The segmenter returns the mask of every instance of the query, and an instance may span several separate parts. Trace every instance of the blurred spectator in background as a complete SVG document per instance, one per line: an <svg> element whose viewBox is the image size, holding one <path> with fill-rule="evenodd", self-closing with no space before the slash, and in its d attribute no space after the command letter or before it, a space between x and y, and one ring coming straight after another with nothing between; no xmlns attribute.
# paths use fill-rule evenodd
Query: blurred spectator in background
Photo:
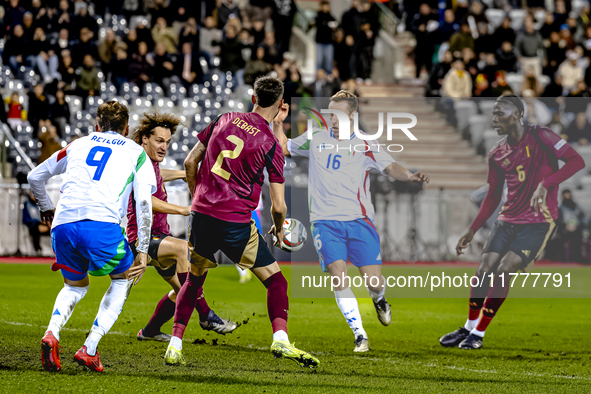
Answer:
<svg viewBox="0 0 591 394"><path fill-rule="evenodd" d="M273 65L276 64L281 63L283 55L280 52L277 44L275 40L275 33L271 32L267 32L265 35L265 40L263 46L265 50L265 61Z"/></svg>
<svg viewBox="0 0 591 394"><path fill-rule="evenodd" d="M19 0L10 0L9 5L6 9L6 15L5 13L4 23L6 27L8 32L11 32L15 26L20 25L22 26L23 22L23 18L25 13L25 9L19 4Z"/></svg>
<svg viewBox="0 0 591 394"><path fill-rule="evenodd" d="M185 25L181 30L179 34L178 42L179 50L184 43L189 41L196 47L194 48L199 48L200 38L200 29L195 18L193 17L189 17Z"/></svg>
<svg viewBox="0 0 591 394"><path fill-rule="evenodd" d="M40 164L46 160L54 153L62 149L56 127L52 125L50 121L45 121L39 132L39 142L41 142L41 152L38 164Z"/></svg>
<svg viewBox="0 0 591 394"><path fill-rule="evenodd" d="M328 73L332 72L334 58L333 31L338 27L338 23L334 17L330 14L330 2L326 0L322 0L320 3L320 8L315 21L316 29L316 59L317 69L322 69Z"/></svg>
<svg viewBox="0 0 591 394"><path fill-rule="evenodd" d="M531 15L527 15L524 20L524 32L518 37L516 45L516 51L520 56L520 62L522 70L526 70L532 66L535 77L539 77L542 72L542 66L538 55L538 51L543 52L545 57L545 45L544 47L542 36L535 30L533 17Z"/></svg>
<svg viewBox="0 0 591 394"><path fill-rule="evenodd" d="M120 47L117 52L115 57L112 61L111 76L111 80L118 92L119 92L122 84L129 81L128 52L122 47Z"/></svg>
<svg viewBox="0 0 591 394"><path fill-rule="evenodd" d="M230 25L226 28L225 37L220 41L215 41L211 44L220 46L220 69L224 72L230 71L237 77L239 84L243 84L244 82L243 76L245 63L242 54L242 49L246 46L241 42L240 42L237 36L237 30L235 26ZM265 48L266 54L268 57L268 48Z"/></svg>
<svg viewBox="0 0 591 394"><path fill-rule="evenodd" d="M567 54L567 59L562 62L559 67L557 72L562 78L562 84L563 88L569 91L575 88L578 81L584 79L583 69L578 63L579 57L578 53L574 51L569 51Z"/></svg>
<svg viewBox="0 0 591 394"><path fill-rule="evenodd" d="M480 58L481 56L481 60L479 63L479 68L480 72L484 74L486 78L489 83L494 81L496 73L499 69L496 62L496 58L494 53L481 53Z"/></svg>
<svg viewBox="0 0 591 394"><path fill-rule="evenodd" d="M284 80L284 99L286 103L291 103L293 97L301 97L303 90L303 84L301 79L301 75L294 61L289 67L286 71L286 77Z"/></svg>
<svg viewBox="0 0 591 394"><path fill-rule="evenodd" d="M150 14L152 23L159 17L163 15L168 16L168 11L172 0L143 0L144 8L144 13ZM142 39L142 37L139 38Z"/></svg>
<svg viewBox="0 0 591 394"><path fill-rule="evenodd" d="M553 109L554 111L558 111L560 105L559 100L562 99L563 92L562 81L562 76L557 73L553 79L551 79L549 84L545 87L543 92L540 97L544 97L548 99L543 100L549 108Z"/></svg>
<svg viewBox="0 0 591 394"><path fill-rule="evenodd" d="M30 45L30 50L34 53L38 54L36 58L37 67L45 84L51 83L55 80L61 79L61 76L58 71L59 65L59 60L55 52L56 48L49 43L42 28L38 27L35 31L33 42Z"/></svg>
<svg viewBox="0 0 591 394"><path fill-rule="evenodd" d="M101 40L98 46L98 53L100 58L101 64L101 68L105 76L111 72L111 67L113 59L116 55L117 52L120 47L125 47L125 43L118 37L112 29L107 29L105 34L105 38Z"/></svg>
<svg viewBox="0 0 591 394"><path fill-rule="evenodd" d="M254 55L246 64L244 70L244 82L249 85L253 85L255 80L259 77L267 74L272 70L272 65L264 61L265 53L264 47L259 46L253 54Z"/></svg>
<svg viewBox="0 0 591 394"><path fill-rule="evenodd" d="M74 83L76 79L76 71L74 67L72 58L70 50L61 50L61 57L58 69L58 71L61 77L61 82L58 84L58 88L62 89L66 92L71 92L75 88Z"/></svg>
<svg viewBox="0 0 591 394"><path fill-rule="evenodd" d="M491 91L492 97L499 97L504 94L509 93L513 93L512 88L507 84L505 76L505 71L498 71L495 75L495 80L491 84Z"/></svg>
<svg viewBox="0 0 591 394"><path fill-rule="evenodd" d="M200 83L203 75L203 72L199 63L199 59L193 51L193 45L189 42L184 42L182 49L182 56L178 57L177 71L176 73L181 76L181 81L187 89L194 83Z"/></svg>
<svg viewBox="0 0 591 394"><path fill-rule="evenodd" d="M514 52L513 47L511 43L505 40L497 51L496 54L496 58L498 70L509 72L513 72L517 70L517 57Z"/></svg>
<svg viewBox="0 0 591 394"><path fill-rule="evenodd" d="M253 43L252 43L255 48L259 46L264 42L265 36L265 21L261 20L255 20L251 29L248 32L251 37L252 35ZM321 12L319 9L318 13L320 14Z"/></svg>
<svg viewBox="0 0 591 394"><path fill-rule="evenodd" d="M57 25L59 30L64 28L69 30L77 36L80 30L74 31L74 19L75 19L73 14L70 10L70 5L68 0L60 0L59 5L59 9L57 13Z"/></svg>
<svg viewBox="0 0 591 394"><path fill-rule="evenodd" d="M450 39L450 47L449 49L452 53L454 57L461 57L461 53L464 48L469 48L474 51L475 43L468 23L464 22L461 26L461 31L458 32L452 35Z"/></svg>
<svg viewBox="0 0 591 394"><path fill-rule="evenodd" d="M153 59L153 69L154 81L163 88L166 93L168 93L171 82L180 83L180 78L174 74L174 62L171 56L166 51L164 47L161 43L156 43ZM184 42L192 45L192 41L188 41Z"/></svg>
<svg viewBox="0 0 591 394"><path fill-rule="evenodd" d="M80 31L80 38L73 44L71 53L75 64L79 65L83 63L86 55L90 55L94 59L98 59L98 54L97 45L94 39L93 41L94 34L91 30L84 26Z"/></svg>
<svg viewBox="0 0 591 394"><path fill-rule="evenodd" d="M135 29L131 29L127 35L123 40L127 46L127 53L130 55L138 52L138 42L139 44L137 30Z"/></svg>
<svg viewBox="0 0 591 394"><path fill-rule="evenodd" d="M56 99L54 103L50 105L50 119L52 124L56 125L58 134L61 139L65 134L64 130L66 125L70 122L71 115L69 105L65 100L65 95L63 90L57 90L55 95Z"/></svg>
<svg viewBox="0 0 591 394"><path fill-rule="evenodd" d="M56 42L55 41L56 50L59 51L70 48L69 31L66 29L61 29L59 32L58 38Z"/></svg>
<svg viewBox="0 0 591 394"><path fill-rule="evenodd" d="M178 53L177 45L178 47L179 38L175 31L175 29L167 26L166 18L162 17L158 17L155 25L152 29L152 38L155 43L162 43L165 49L168 53L173 54Z"/></svg>
<svg viewBox="0 0 591 394"><path fill-rule="evenodd" d="M27 197L27 200L23 203L22 218L23 224L28 228L37 257L41 255L42 249L40 243L41 236L50 236L50 228L41 223L40 212L31 191Z"/></svg>
<svg viewBox="0 0 591 394"><path fill-rule="evenodd" d="M472 80L469 73L465 71L465 66L463 61L458 59L453 62L449 71L443 81L443 94L441 95L453 98L466 98L472 96Z"/></svg>
<svg viewBox="0 0 591 394"><path fill-rule="evenodd" d="M21 125L26 118L26 113L20 101L19 95L17 91L13 91L8 101L7 121L11 128L14 129L19 125Z"/></svg>
<svg viewBox="0 0 591 394"><path fill-rule="evenodd" d="M546 125L550 123L552 119L552 113L544 103L539 100L535 98L535 93L530 89L526 89L521 92L522 98L524 104L525 112L524 117L526 122L530 124Z"/></svg>
<svg viewBox="0 0 591 394"><path fill-rule="evenodd" d="M543 24L539 31L541 36L545 40L549 40L552 32L557 30L557 26L556 26L553 13L549 11L547 11L545 15L544 23Z"/></svg>
<svg viewBox="0 0 591 394"><path fill-rule="evenodd" d="M34 138L38 138L39 131L42 126L41 123L49 120L50 111L49 100L45 97L43 84L38 83L34 88L32 92L29 92L28 108L28 119L33 129L33 134Z"/></svg>
<svg viewBox="0 0 591 394"><path fill-rule="evenodd" d="M561 40L559 33L553 30L550 35L550 42L549 46L546 51L547 55L547 59L545 61L545 66L543 70L543 74L551 76L554 75L560 65L566 57L566 41Z"/></svg>
<svg viewBox="0 0 591 394"><path fill-rule="evenodd" d="M31 12L26 12L23 17L23 32L24 30L23 36L25 40L27 43L32 41L34 34L35 27L33 24L33 16Z"/></svg>
<svg viewBox="0 0 591 394"><path fill-rule="evenodd" d="M200 49L210 55L210 57L219 55L220 51L219 46L214 46L212 43L215 41L219 42L222 38L222 31L216 28L215 24L215 20L212 16L208 16L205 20L205 28L200 29L199 41Z"/></svg>
<svg viewBox="0 0 591 394"><path fill-rule="evenodd" d="M152 66L147 59L148 47L146 43L142 41L138 45L138 54L131 54L131 59L128 64L129 69L128 73L129 77L129 82L135 83L141 90L146 82L151 81L152 72L153 72Z"/></svg>
<svg viewBox="0 0 591 394"><path fill-rule="evenodd" d="M576 114L574 121L570 124L565 133L568 141L572 144L573 143L577 143L580 145L587 145L591 139L591 126L588 121L585 112L580 112Z"/></svg>
<svg viewBox="0 0 591 394"><path fill-rule="evenodd" d="M429 78L427 86L427 96L431 96L436 97L441 96L440 90L442 86L443 81L446 75L450 70L453 57L450 51L446 51L443 58L442 62L435 64L432 69Z"/></svg>
<svg viewBox="0 0 591 394"><path fill-rule="evenodd" d="M234 0L222 0L217 8L217 25L224 28L230 19L237 18L242 23L242 18L241 11L239 7L238 2Z"/></svg>
<svg viewBox="0 0 591 394"><path fill-rule="evenodd" d="M484 22L480 22L478 25L478 37L475 41L475 50L476 58L478 59L481 53L491 53L495 44L493 36L489 32L489 28L488 23Z"/></svg>
<svg viewBox="0 0 591 394"><path fill-rule="evenodd" d="M486 75L481 73L476 76L475 80L474 97L492 97L492 92Z"/></svg>
<svg viewBox="0 0 591 394"><path fill-rule="evenodd" d="M334 45L335 49L335 58L336 66L339 71L342 80L347 80L351 78L350 65L353 54L354 41L352 37L348 35L345 39L345 34L343 29L338 29L335 34L335 41Z"/></svg>
<svg viewBox="0 0 591 394"><path fill-rule="evenodd" d="M585 223L585 215L578 205L573 199L572 193L568 188L562 191L562 202L559 208L559 215L557 221L557 237L558 245L562 247L563 252L562 261L582 262L582 248L583 230Z"/></svg>
<svg viewBox="0 0 591 394"><path fill-rule="evenodd" d="M563 25L566 21L568 17L568 16L565 3L563 0L556 0L554 6L554 23L559 26Z"/></svg>
<svg viewBox="0 0 591 394"><path fill-rule="evenodd" d="M424 66L428 74L431 70L432 65L433 47L434 44L431 33L427 29L429 22L436 21L436 17L432 12L432 10L428 3L424 3L420 5L419 13L415 15L411 22L409 27L411 32L414 34L417 43L415 49L415 63L416 69L415 78L419 78L423 67ZM453 38L459 33L455 33L452 37Z"/></svg>
<svg viewBox="0 0 591 394"><path fill-rule="evenodd" d="M491 52L496 52L497 49L499 49L503 42L507 41L514 45L516 38L516 34L511 25L511 20L508 16L502 21L501 25L497 28L493 34L493 40L494 46L491 50Z"/></svg>
<svg viewBox="0 0 591 394"><path fill-rule="evenodd" d="M23 36L23 29L21 25L15 25L13 31L5 45L3 53L3 58L5 63L9 64L13 75L17 76L21 75L19 70L21 65L29 66L34 68L36 65L36 56L30 53L26 46L24 37Z"/></svg>
<svg viewBox="0 0 591 394"><path fill-rule="evenodd" d="M78 95L85 99L89 96L94 96L99 91L100 85L98 74L98 70L96 69L93 57L89 53L83 57L83 62L82 66L78 68L77 73L76 91Z"/></svg>
<svg viewBox="0 0 591 394"><path fill-rule="evenodd" d="M564 139L566 139L565 130L564 126L561 122L560 112L556 111L552 111L552 119L550 123L546 126L553 130L555 134L559 135ZM543 101L547 104L548 103L548 99Z"/></svg>
<svg viewBox="0 0 591 394"><path fill-rule="evenodd" d="M74 23L74 31L79 31L85 27L89 29L95 36L98 34L98 25L95 19L88 13L87 4L83 2L78 1L76 4L77 10L76 8ZM101 0L99 1L105 1Z"/></svg>
<svg viewBox="0 0 591 394"><path fill-rule="evenodd" d="M567 50L571 50L575 48L576 44L572 35L570 28L567 24L563 24L560 28L560 39L561 43L560 44L565 46Z"/></svg>
<svg viewBox="0 0 591 394"><path fill-rule="evenodd" d="M373 52L377 35L378 35L380 29L380 25L375 7L367 0L360 0L360 20L359 20L361 32L359 41L358 52L358 78L364 79L366 83L371 82L370 76L371 77L373 58ZM431 68L431 63L429 63L427 74ZM437 25L432 29L435 30ZM431 48L433 48L433 44L431 44Z"/></svg>
<svg viewBox="0 0 591 394"><path fill-rule="evenodd" d="M537 98L544 90L544 86L540 83L536 75L535 76L534 68L530 66L530 67L525 68L525 72L523 80L520 86L520 91L522 92L526 90L531 90Z"/></svg>
<svg viewBox="0 0 591 394"><path fill-rule="evenodd" d="M273 25L275 33L275 40L276 40L280 56L281 57L284 53L289 51L290 41L294 17L297 11L294 0L275 0L275 4L276 8L274 13L272 15Z"/></svg>
<svg viewBox="0 0 591 394"><path fill-rule="evenodd" d="M452 35L460 30L460 26L457 22L454 13L452 9L446 9L444 13L444 18L442 23L440 23L437 31L435 34L435 38L436 42L441 43L449 41Z"/></svg>
<svg viewBox="0 0 591 394"><path fill-rule="evenodd" d="M477 61L476 61L474 52L469 48L465 48L462 52L462 59L464 63L465 67L465 69L469 72L472 79L474 80L474 79L478 73L478 66Z"/></svg>

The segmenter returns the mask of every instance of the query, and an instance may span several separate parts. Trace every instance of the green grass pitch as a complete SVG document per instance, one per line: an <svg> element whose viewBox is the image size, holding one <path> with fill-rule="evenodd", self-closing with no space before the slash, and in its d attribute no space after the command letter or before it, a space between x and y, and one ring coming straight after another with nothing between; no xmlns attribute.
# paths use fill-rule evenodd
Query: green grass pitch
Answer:
<svg viewBox="0 0 591 394"><path fill-rule="evenodd" d="M108 278L92 278L89 292L79 304L61 336L62 353L62 373L49 373L42 371L39 343L50 317L55 297L62 286L60 273L52 273L47 265L0 265L0 392L12 393L49 391L56 392L225 392L310 393L353 392L439 392L498 393L502 392L591 393L591 316L588 299L508 299L486 333L484 350L474 351L442 348L438 343L439 336L459 327L466 319L467 303L465 299L391 299L393 320L389 327L380 326L370 299L360 299L360 307L372 349L367 355L353 354L353 337L333 299L290 299L289 330L290 340L299 347L315 354L322 363L317 370L303 369L289 360L275 360L270 353L271 329L266 310L266 290L255 278L247 284L239 285L237 271L232 267L220 267L210 272L205 285L205 293L210 304L217 314L243 324L232 334L224 337L202 331L194 318L185 334L184 354L188 364L184 367L166 367L163 359L166 343L139 343L134 337L151 315L157 302L169 288L153 269L149 269L139 285L134 288L117 323L98 345L105 371L101 374L87 372L73 362L73 354L80 348L96 314L100 300L109 284ZM286 279L290 279L289 266L282 266ZM170 333L172 325L169 321L163 329Z"/></svg>

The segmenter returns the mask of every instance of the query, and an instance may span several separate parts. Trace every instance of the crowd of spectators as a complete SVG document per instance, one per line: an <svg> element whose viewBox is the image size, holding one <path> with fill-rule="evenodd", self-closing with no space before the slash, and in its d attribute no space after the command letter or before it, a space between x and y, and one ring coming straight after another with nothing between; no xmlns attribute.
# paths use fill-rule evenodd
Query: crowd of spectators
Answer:
<svg viewBox="0 0 591 394"><path fill-rule="evenodd" d="M527 98L527 119L551 127L571 143L586 145L591 139L591 127L586 116L577 114L586 111L587 104L569 98L584 98L590 96L591 76L591 15L589 3L579 4L575 10L570 0L555 0L553 10L545 10L543 2L527 2L528 8L520 2L502 2L473 0L453 3L442 1L421 1L406 8L406 29L413 33L417 43L414 55L416 70L415 77L426 81L426 95L456 98L485 97L497 97L505 93L515 93ZM513 9L519 10L520 23L515 23L510 16ZM500 7L491 13L488 5Z"/></svg>
<svg viewBox="0 0 591 394"><path fill-rule="evenodd" d="M161 86L165 95L169 95L169 88L173 83L188 88L192 85L202 83L206 74L217 65L222 72L231 72L238 84L253 83L257 77L273 71L286 79L286 95L302 92L301 76L289 51L291 33L296 7L294 0L251 0L241 9L236 0L122 0L0 0L0 38L5 42L0 48L3 64L11 70L13 77L22 80L32 71L36 75L28 94L7 91L5 103L9 125L15 126L28 121L33 128L33 136L43 144L41 160L60 146L63 130L72 115L64 96L73 95L82 97L82 103L86 103L86 98L99 95L101 82L112 82L118 92L126 82L135 83L141 90L145 83L152 82ZM216 56L220 62L212 63Z"/></svg>

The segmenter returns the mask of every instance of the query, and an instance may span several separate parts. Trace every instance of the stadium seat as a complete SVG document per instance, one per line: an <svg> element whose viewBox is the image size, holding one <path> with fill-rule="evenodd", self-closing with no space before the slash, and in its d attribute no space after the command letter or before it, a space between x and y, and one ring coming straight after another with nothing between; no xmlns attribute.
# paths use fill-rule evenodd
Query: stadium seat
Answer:
<svg viewBox="0 0 591 394"><path fill-rule="evenodd" d="M165 95L164 94L163 89L157 84L155 83L149 82L144 84L144 86L142 90L142 96L153 103L154 103L160 98Z"/></svg>
<svg viewBox="0 0 591 394"><path fill-rule="evenodd" d="M478 104L480 109L480 113L484 115L488 116L492 118L492 109L494 105L495 101L495 99L488 99L484 100L479 100Z"/></svg>
<svg viewBox="0 0 591 394"><path fill-rule="evenodd" d="M111 82L104 82L100 84L100 96L103 100L107 101L113 99L117 94L117 90L113 83Z"/></svg>
<svg viewBox="0 0 591 394"><path fill-rule="evenodd" d="M485 9L485 14L489 21L490 25L494 31L500 25L505 17L505 11L498 9L490 8L486 10Z"/></svg>
<svg viewBox="0 0 591 394"><path fill-rule="evenodd" d="M477 106L475 101L469 100L463 100L459 101L456 101L454 105L455 105L456 115L458 123L458 129L463 130L468 124L469 118L473 115L475 115L477 111Z"/></svg>
<svg viewBox="0 0 591 394"><path fill-rule="evenodd" d="M68 104L70 109L71 116L69 120L71 124L76 122L76 114L77 112L82 110L82 98L78 96L74 96L68 95L66 97L65 95L65 100Z"/></svg>
<svg viewBox="0 0 591 394"><path fill-rule="evenodd" d="M179 101L186 97L187 96L187 92L185 88L181 84L171 83L168 88L167 95L175 104L176 105L178 105Z"/></svg>
<svg viewBox="0 0 591 394"><path fill-rule="evenodd" d="M521 94L521 84L523 81L524 76L522 74L512 73L507 73L506 76L506 81L513 91L514 94L519 95Z"/></svg>
<svg viewBox="0 0 591 394"><path fill-rule="evenodd" d="M119 94L128 102L131 102L140 96L140 90L138 86L134 83L128 82L126 82L121 85Z"/></svg>
<svg viewBox="0 0 591 394"><path fill-rule="evenodd" d="M174 102L169 98L160 98L156 100L155 105L156 107L162 111L166 111L168 112L173 111L174 107Z"/></svg>
<svg viewBox="0 0 591 394"><path fill-rule="evenodd" d="M491 115L472 115L469 119L469 124L473 147L477 145L483 140L485 130L490 128L492 124L492 119Z"/></svg>
<svg viewBox="0 0 591 394"><path fill-rule="evenodd" d="M492 129L489 129L484 131L483 136L485 151L489 152L493 147L501 138L498 134L496 130Z"/></svg>
<svg viewBox="0 0 591 394"><path fill-rule="evenodd" d="M517 32L521 30L523 23L525 17L527 13L527 11L523 9L511 9L509 12L509 16L511 19L511 27Z"/></svg>
<svg viewBox="0 0 591 394"><path fill-rule="evenodd" d="M190 99L186 98L188 99L183 99L180 104L181 109L180 113L187 118L191 118L192 117L197 113L199 112L199 107L197 103L194 99Z"/></svg>

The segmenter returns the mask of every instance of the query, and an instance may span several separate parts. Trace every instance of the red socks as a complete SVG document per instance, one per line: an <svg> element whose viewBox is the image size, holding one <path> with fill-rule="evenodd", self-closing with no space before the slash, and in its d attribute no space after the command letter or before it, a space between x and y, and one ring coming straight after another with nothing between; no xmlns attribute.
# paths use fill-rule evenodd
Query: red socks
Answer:
<svg viewBox="0 0 591 394"><path fill-rule="evenodd" d="M287 334L287 322L289 303L287 293L288 284L285 278L281 272L277 272L263 282L263 283L267 289L267 304L269 319L271 320L274 333L281 330L285 331Z"/></svg>
<svg viewBox="0 0 591 394"><path fill-rule="evenodd" d="M189 273L187 281L183 285L176 299L176 309L174 317L173 336L183 339L184 332L192 314L193 310L196 307L199 289L201 288L206 275L200 276L198 277L190 273Z"/></svg>
<svg viewBox="0 0 591 394"><path fill-rule="evenodd" d="M210 309L204 295L203 290L203 286L201 286L198 291L196 309L199 314L200 320L203 321L207 319ZM178 274L179 280L182 286L186 280L188 273ZM207 275L207 271L203 276L203 284Z"/></svg>
<svg viewBox="0 0 591 394"><path fill-rule="evenodd" d="M508 294L510 288L508 282L503 286L500 278L496 277L494 283L494 285L489 288L486 299L484 303L482 315L476 327L476 330L484 332L500 307L505 300Z"/></svg>
<svg viewBox="0 0 591 394"><path fill-rule="evenodd" d="M148 336L153 336L159 333L162 325L168 321L174 316L175 312L175 303L171 301L167 292L159 302L150 320L143 330L144 334Z"/></svg>

